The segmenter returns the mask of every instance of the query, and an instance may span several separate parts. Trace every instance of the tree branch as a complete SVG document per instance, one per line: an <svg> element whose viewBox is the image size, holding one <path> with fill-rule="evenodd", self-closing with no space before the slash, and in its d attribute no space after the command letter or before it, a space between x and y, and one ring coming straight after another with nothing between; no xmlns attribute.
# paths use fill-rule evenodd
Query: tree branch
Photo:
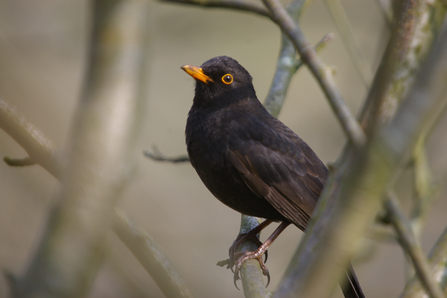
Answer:
<svg viewBox="0 0 447 298"><path fill-rule="evenodd" d="M366 139L362 129L345 104L337 87L331 71L321 60L304 36L299 26L293 20L281 4L279 0L263 0L264 3L271 12L273 19L278 23L282 30L291 40L297 50L300 54L302 61L306 63L314 76L317 80L330 102L331 106L337 117L348 139L357 147L362 146Z"/></svg>
<svg viewBox="0 0 447 298"><path fill-rule="evenodd" d="M427 260L418 242L414 236L410 225L408 221L402 213L398 206L397 200L393 194L389 194L385 204L385 208L388 214L390 220L399 237L400 243L412 261L414 268L419 279L430 297L435 298L441 298L445 297L441 289L432 276Z"/></svg>
<svg viewBox="0 0 447 298"><path fill-rule="evenodd" d="M252 2L240 0L160 0L161 2L194 5L211 8L222 8L238 10L253 13L271 18L269 11L263 6L257 2Z"/></svg>
<svg viewBox="0 0 447 298"><path fill-rule="evenodd" d="M344 266L353 255L363 235L380 209L384 192L397 175L402 164L407 161L424 127L445 103L445 98L447 75L447 31L444 31L429 59L419 74L415 85L397 112L393 120L378 131L362 150L356 151L339 172L346 175L341 176L337 175L330 178L323 193L304 238L283 279L276 294L276 298L295 297L299 292L300 297L327 297L344 271Z"/></svg>

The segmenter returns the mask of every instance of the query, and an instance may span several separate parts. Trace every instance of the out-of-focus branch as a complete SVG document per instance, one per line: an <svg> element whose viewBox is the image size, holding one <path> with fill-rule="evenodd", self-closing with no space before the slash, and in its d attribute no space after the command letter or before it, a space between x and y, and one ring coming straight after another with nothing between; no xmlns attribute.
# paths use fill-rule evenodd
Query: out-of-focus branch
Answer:
<svg viewBox="0 0 447 298"><path fill-rule="evenodd" d="M325 3L340 34L344 44L354 65L366 88L369 89L370 83L373 77L373 74L371 70L371 67L366 58L357 39L346 14L339 0L325 0Z"/></svg>
<svg viewBox="0 0 447 298"><path fill-rule="evenodd" d="M304 63L301 59L295 60L296 52L295 48L289 39L282 33L282 43L279 57L277 63L275 74L270 88L264 103L265 108L274 116L278 117L281 108L285 100L291 78ZM330 33L324 36L314 47L317 52L325 47L327 43L331 41L334 37L334 34Z"/></svg>
<svg viewBox="0 0 447 298"><path fill-rule="evenodd" d="M364 132L344 102L336 85L331 69L324 64L304 36L300 28L290 16L282 5L279 0L263 0L264 3L271 12L273 19L278 23L282 30L291 40L301 57L302 61L308 65L312 73L317 80L327 97L348 139L357 147L362 146L366 140Z"/></svg>
<svg viewBox="0 0 447 298"><path fill-rule="evenodd" d="M121 210L116 210L118 218L115 221L114 230L119 237L138 259L142 265L152 277L163 293L167 294L167 297L191 297L191 292L187 289L183 280L177 272L174 272L174 267L155 242L133 219L126 217L126 213ZM66 162L64 154L51 154L51 151L38 147L39 145L28 148L30 142L23 142L24 149L28 152L32 150L46 152L47 156L43 156L43 159L50 162L41 162L41 157L39 154L35 159L31 160L33 164L39 164L45 169L58 179L61 180L62 167ZM11 120L8 124L8 129L14 133L10 134L13 139L17 141L17 137L33 139L31 132L38 130L19 113L4 101L0 100L0 109L3 107L14 110L14 114L10 114ZM51 148L56 152L60 152L44 134L39 131L39 139L41 144L51 144ZM0 122L0 128L4 128L4 122ZM33 130L26 129L33 126ZM142 240L146 238L147 242Z"/></svg>
<svg viewBox="0 0 447 298"><path fill-rule="evenodd" d="M120 196L128 174L138 122L143 90L139 80L144 60L147 31L147 2L135 0L121 1L97 1L93 4L93 24L88 73L81 100L74 118L74 124L69 141L68 161L61 178L62 184L58 201L52 211L37 250L28 268L16 281L14 291L17 297L83 297L87 295L105 254L107 235L114 216L115 205Z"/></svg>
<svg viewBox="0 0 447 298"><path fill-rule="evenodd" d="M123 210L116 209L117 217L113 229L116 234L126 245L133 254L152 277L165 296L171 298L192 298L193 296L183 279L176 270L174 266L164 254L151 236L134 220Z"/></svg>
<svg viewBox="0 0 447 298"><path fill-rule="evenodd" d="M46 168L54 177L59 177L64 166L62 162L62 157L60 151L56 149L54 145L45 137L41 131L25 120L24 116L18 113L14 108L4 101L0 99L0 127L13 138L17 143L23 147L28 154L30 159L36 162L38 160L42 167ZM11 162L11 158L5 158L5 162Z"/></svg>
<svg viewBox="0 0 447 298"><path fill-rule="evenodd" d="M263 6L257 2L246 1L242 0L160 0L161 2L174 3L193 5L196 5L211 8L224 8L244 11L247 12L251 12L262 16L266 16L270 18L270 14L268 10Z"/></svg>
<svg viewBox="0 0 447 298"><path fill-rule="evenodd" d="M344 266L353 255L361 239L381 208L383 195L387 187L394 180L402 165L412 153L419 137L431 119L445 104L445 98L447 75L447 29L441 36L428 62L424 66L419 74L414 87L400 107L391 122L380 129L362 150L356 151L341 171L344 175L331 177L323 193L304 238L283 279L276 294L277 298L290 297L327 297L344 272ZM336 204L332 209L328 205Z"/></svg>
<svg viewBox="0 0 447 298"><path fill-rule="evenodd" d="M410 89L414 81L416 74L436 39L437 34L441 28L446 11L446 7L441 0L437 0L429 3L421 0L413 1L396 1L400 4L399 17L396 22L386 50L361 113L362 126L375 127L366 123L377 120L379 124L383 123L392 118L399 105Z"/></svg>
<svg viewBox="0 0 447 298"><path fill-rule="evenodd" d="M435 277L436 281L441 287L445 292L447 288L447 228L445 228L442 234L434 246L429 255L429 260L430 264L431 274ZM427 297L425 292L418 278L414 277L410 282L408 282L400 298L422 298Z"/></svg>
<svg viewBox="0 0 447 298"><path fill-rule="evenodd" d="M184 155L176 157L167 157L160 152L157 147L153 146L151 151L147 150L143 151L144 155L149 158L156 161L170 162L174 163L189 162L190 160L188 156Z"/></svg>
<svg viewBox="0 0 447 298"><path fill-rule="evenodd" d="M436 282L432 274L425 256L420 245L414 236L410 224L399 208L395 195L390 193L385 203L385 208L388 214L387 215L396 232L399 237L400 243L412 261L413 266L420 281L430 297L437 298L441 298L445 297L440 287Z"/></svg>
<svg viewBox="0 0 447 298"><path fill-rule="evenodd" d="M393 17L393 9L391 3L391 1L385 0L376 0L376 2L380 8L381 11L384 19L388 27L390 28L392 27Z"/></svg>

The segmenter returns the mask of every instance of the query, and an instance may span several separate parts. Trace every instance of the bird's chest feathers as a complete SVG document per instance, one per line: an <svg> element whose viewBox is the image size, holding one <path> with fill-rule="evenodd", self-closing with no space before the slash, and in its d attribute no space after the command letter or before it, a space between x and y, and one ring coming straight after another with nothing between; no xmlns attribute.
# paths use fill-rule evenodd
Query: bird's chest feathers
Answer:
<svg viewBox="0 0 447 298"><path fill-rule="evenodd" d="M191 115L188 119L186 133L187 150L193 165L196 169L204 167L209 170L212 169L219 171L228 166L225 161L225 156L228 151L229 138L231 134L227 116L223 116L219 113L213 113L205 116L199 115Z"/></svg>

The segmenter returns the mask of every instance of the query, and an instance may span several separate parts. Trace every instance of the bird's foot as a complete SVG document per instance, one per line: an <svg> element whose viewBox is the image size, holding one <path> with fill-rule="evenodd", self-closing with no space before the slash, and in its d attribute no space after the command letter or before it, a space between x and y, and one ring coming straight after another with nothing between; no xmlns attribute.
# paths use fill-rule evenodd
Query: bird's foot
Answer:
<svg viewBox="0 0 447 298"><path fill-rule="evenodd" d="M229 250L229 261L227 267L227 268L231 268L234 273L233 268L234 267L236 262L234 261L239 260L239 258L245 253L237 253L240 247L244 242L249 240L256 244L259 248L262 244L262 243L257 236L257 233L252 233L253 230L246 233L242 233L238 235L236 239L234 241ZM268 251L266 251L265 254L265 259L263 263L267 262L268 255Z"/></svg>
<svg viewBox="0 0 447 298"><path fill-rule="evenodd" d="M268 278L266 287L269 285L270 281L270 276L269 271L265 264L263 260L263 255L267 253L260 247L258 250L254 251L247 251L243 253L238 253L234 255L240 255L240 256L234 264L235 265L234 272L234 283L236 288L239 289L237 285L237 280L240 279L239 274L239 272L244 262L245 262L252 259L256 259L259 263L262 271L262 274Z"/></svg>

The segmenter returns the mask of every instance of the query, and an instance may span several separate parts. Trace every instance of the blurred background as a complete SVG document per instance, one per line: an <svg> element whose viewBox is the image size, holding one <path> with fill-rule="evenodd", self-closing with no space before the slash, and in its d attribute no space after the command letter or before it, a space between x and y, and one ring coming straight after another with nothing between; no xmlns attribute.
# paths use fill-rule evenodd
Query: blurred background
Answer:
<svg viewBox="0 0 447 298"><path fill-rule="evenodd" d="M232 271L215 266L216 262L228 258L228 249L238 232L240 215L218 202L203 185L189 163L177 164L155 162L143 156L143 150L155 146L166 156L185 155L184 131L187 114L192 103L194 81L178 67L184 64L199 65L211 57L225 55L235 58L252 74L259 99L264 99L270 85L280 44L280 30L268 19L252 14L220 9L209 9L152 1L150 5L151 22L149 78L146 83L149 95L135 155L136 170L121 201L120 205L139 221L156 240L198 297L243 297L243 292L234 289ZM76 105L81 93L86 64L87 43L89 36L90 2L75 0L6 0L0 2L0 97L15 107L58 146L64 148ZM12 168L0 162L0 267L6 272L18 274L24 271L33 254L59 185L58 181L39 166ZM320 89L304 66L292 80L287 99L279 118L305 140L327 165L336 160L345 142L345 138ZM321 53L323 60L334 67L341 92L352 111L357 113L367 90L357 74L323 2L315 0L304 13L300 21L307 38L314 44L331 31L337 36ZM114 234L110 233L110 249L89 297L164 297L151 278ZM392 243L379 243L371 253L353 263L367 297L397 297L404 286L405 258L399 246ZM372 69L377 67L389 34L379 7L375 1L344 0L343 4ZM268 265L272 276L269 290L275 289L302 235L297 228L289 227L270 249ZM447 119L441 119L428 144L428 153L434 174L442 186L447 174L446 135ZM428 251L447 224L445 193L441 186L440 196L434 204L421 240L424 249ZM0 129L0 156L26 157L25 151ZM411 200L411 186L400 182L403 204ZM0 297L8 297L9 292L4 276L0 276ZM264 239L276 227L272 227L262 234ZM337 290L333 297L341 297L341 292Z"/></svg>

